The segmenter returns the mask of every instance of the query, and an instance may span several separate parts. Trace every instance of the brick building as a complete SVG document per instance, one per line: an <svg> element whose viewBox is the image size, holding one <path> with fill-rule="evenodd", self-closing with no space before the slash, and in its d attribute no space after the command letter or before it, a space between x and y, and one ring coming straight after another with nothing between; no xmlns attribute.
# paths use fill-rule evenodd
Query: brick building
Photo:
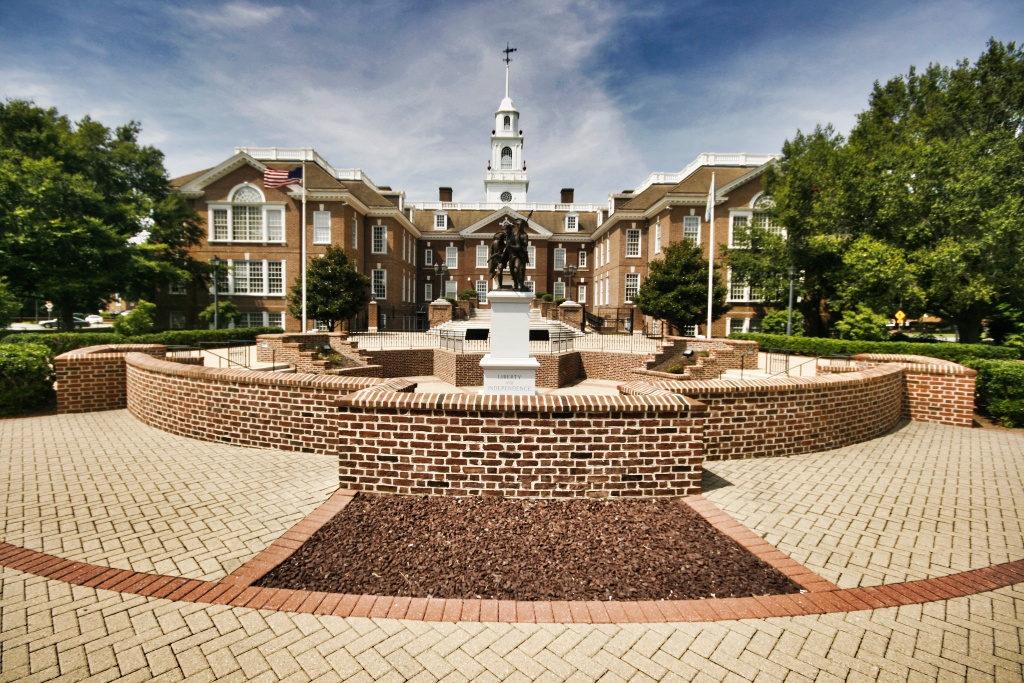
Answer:
<svg viewBox="0 0 1024 683"><path fill-rule="evenodd" d="M775 155L703 154L678 173L653 173L633 191L611 194L605 204L576 203L573 189L562 188L557 202L541 203L528 201L529 181L522 152L524 138L506 80L506 95L495 112L490 159L485 178L486 202L452 202L452 188L440 187L436 201L406 202L404 192L376 184L359 169L336 169L312 149L240 148L220 165L173 180L176 187L207 222L207 238L193 252L195 259L207 261L215 255L230 265L221 272L219 297L234 302L242 313L241 325L279 325L290 331L299 330L302 322L287 314L286 293L300 277L303 247L308 260L322 255L328 243L344 247L357 269L369 277L381 311L425 314L427 303L441 296L455 296L467 289L478 290L480 303L486 307L488 245L505 220L526 219L531 243L526 285L535 291L575 300L595 314L639 328L642 317L632 311L631 297L646 278L648 264L671 242L690 238L711 249L711 226L703 219L713 172L716 180L714 240L716 264L722 262L719 245L732 244L733 227L743 222L766 223L760 177ZM213 295L201 286L172 283L156 298L161 310L160 326L182 327L194 324L197 313L211 303ZM713 336L723 336L730 331L757 329L763 312L747 284L729 281L731 313L714 324ZM305 183L266 188L263 174L269 169L292 173L301 167ZM571 290L566 266L577 266ZM444 263L448 273L437 275L437 263ZM684 332L705 334L704 326Z"/></svg>

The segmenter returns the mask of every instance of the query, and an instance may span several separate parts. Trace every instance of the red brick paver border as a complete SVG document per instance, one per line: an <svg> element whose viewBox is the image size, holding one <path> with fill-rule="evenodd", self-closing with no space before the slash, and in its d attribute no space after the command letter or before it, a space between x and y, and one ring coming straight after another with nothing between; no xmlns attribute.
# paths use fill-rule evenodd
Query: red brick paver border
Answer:
<svg viewBox="0 0 1024 683"><path fill-rule="evenodd" d="M651 601L539 601L471 600L339 594L251 586L253 582L286 558L353 499L354 492L342 489L259 555L219 582L192 580L87 564L0 542L0 565L66 583L183 602L206 603L322 615L378 617L426 621L536 623L619 623L700 622L837 613L917 604L968 596L1024 582L1024 559L931 579L842 590L791 559L700 496L681 500L734 540L806 588L806 593L739 598Z"/></svg>

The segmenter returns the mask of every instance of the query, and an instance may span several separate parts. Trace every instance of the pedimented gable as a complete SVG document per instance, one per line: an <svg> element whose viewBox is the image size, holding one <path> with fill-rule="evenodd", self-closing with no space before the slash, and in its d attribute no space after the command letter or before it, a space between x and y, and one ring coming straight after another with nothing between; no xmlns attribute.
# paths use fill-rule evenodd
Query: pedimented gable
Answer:
<svg viewBox="0 0 1024 683"><path fill-rule="evenodd" d="M220 164L198 175L181 186L179 192L187 196L201 196L207 186L247 165L252 167L262 174L268 167L245 153L237 153Z"/></svg>
<svg viewBox="0 0 1024 683"><path fill-rule="evenodd" d="M506 219L514 222L521 219L526 221L527 227L527 234L532 238L548 239L554 234L529 218L529 214L524 215L506 206L500 210L474 223L460 232L463 237L491 237L494 233L502 231L501 223Z"/></svg>

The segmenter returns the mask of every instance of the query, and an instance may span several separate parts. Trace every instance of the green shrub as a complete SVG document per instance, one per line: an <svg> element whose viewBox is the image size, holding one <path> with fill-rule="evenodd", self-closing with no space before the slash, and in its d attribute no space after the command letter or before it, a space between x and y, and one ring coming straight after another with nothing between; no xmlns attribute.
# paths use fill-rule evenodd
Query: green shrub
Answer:
<svg viewBox="0 0 1024 683"><path fill-rule="evenodd" d="M875 312L863 304L858 304L854 310L843 311L841 319L834 325L840 333L841 337L845 339L871 341L885 341L887 337L887 318Z"/></svg>
<svg viewBox="0 0 1024 683"><path fill-rule="evenodd" d="M141 299L134 309L125 316L117 316L114 321L113 328L116 333L124 337L135 336L152 332L156 305Z"/></svg>
<svg viewBox="0 0 1024 683"><path fill-rule="evenodd" d="M461 292L458 297L460 300L464 300L477 299L479 294L476 289L466 289Z"/></svg>
<svg viewBox="0 0 1024 683"><path fill-rule="evenodd" d="M51 406L55 403L53 368L49 348L39 344L2 344L0 348L0 416L6 417L19 415Z"/></svg>
<svg viewBox="0 0 1024 683"><path fill-rule="evenodd" d="M785 335L788 324L789 315L788 310L776 310L767 313L762 319L761 324L763 333L768 334ZM798 314L794 314L794 328L793 333L799 335L800 318Z"/></svg>
<svg viewBox="0 0 1024 683"><path fill-rule="evenodd" d="M202 342L223 342L231 340L254 341L257 335L280 333L281 329L276 327L266 328L261 327L212 330L174 330L129 337L109 332L29 332L6 336L0 340L0 348L6 345L40 344L48 348L53 357L75 349L102 344L164 344L170 346L195 346Z"/></svg>
<svg viewBox="0 0 1024 683"><path fill-rule="evenodd" d="M976 403L979 410L1008 427L1024 427L1024 362L1011 360L976 359L966 359L963 364L974 369L978 372L976 380Z"/></svg>
<svg viewBox="0 0 1024 683"><path fill-rule="evenodd" d="M223 328L240 319L241 314L237 307L232 301L221 302L215 307L213 303L198 314L198 318L199 322L208 326L212 326L215 321L214 311L216 307L217 317L216 322L219 327Z"/></svg>
<svg viewBox="0 0 1024 683"><path fill-rule="evenodd" d="M553 302L554 306L559 306L567 300L566 298L557 298L559 299L554 299Z"/></svg>
<svg viewBox="0 0 1024 683"><path fill-rule="evenodd" d="M535 292L535 298L544 300L547 297L552 296L542 291L537 291L539 292Z"/></svg>
<svg viewBox="0 0 1024 683"><path fill-rule="evenodd" d="M865 353L919 355L948 360L957 363L969 358L1015 359L1019 356L1015 348L977 344L941 343L878 342L775 335L756 333L733 333L728 338L733 339L757 341L761 349L786 349L808 355L854 354Z"/></svg>
<svg viewBox="0 0 1024 683"><path fill-rule="evenodd" d="M551 302L554 298L552 294L546 293L544 293L541 297L543 301Z"/></svg>

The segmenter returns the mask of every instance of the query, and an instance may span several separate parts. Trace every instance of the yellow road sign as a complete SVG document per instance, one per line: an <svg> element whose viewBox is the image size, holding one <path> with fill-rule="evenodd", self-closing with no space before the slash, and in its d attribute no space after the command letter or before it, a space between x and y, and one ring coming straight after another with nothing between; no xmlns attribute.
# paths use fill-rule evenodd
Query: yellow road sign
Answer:
<svg viewBox="0 0 1024 683"><path fill-rule="evenodd" d="M898 310L895 314L895 316L894 316L898 323L902 323L905 318L905 314L902 310Z"/></svg>

